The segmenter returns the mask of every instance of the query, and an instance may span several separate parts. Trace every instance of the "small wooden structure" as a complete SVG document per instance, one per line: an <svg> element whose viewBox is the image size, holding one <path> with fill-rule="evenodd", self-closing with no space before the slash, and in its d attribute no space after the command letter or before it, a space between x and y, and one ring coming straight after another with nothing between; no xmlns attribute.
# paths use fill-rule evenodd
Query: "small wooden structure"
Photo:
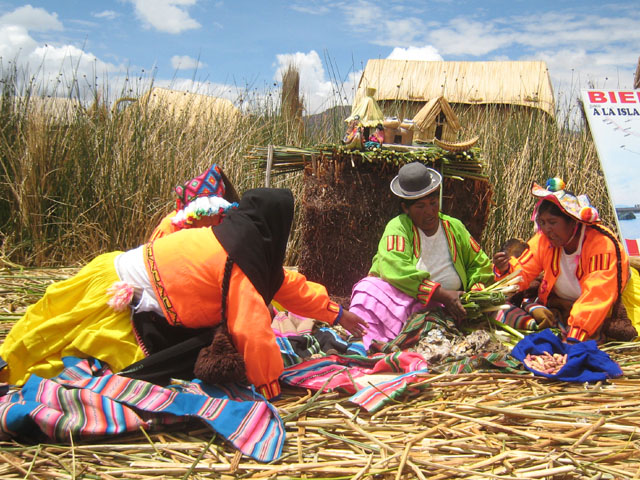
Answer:
<svg viewBox="0 0 640 480"><path fill-rule="evenodd" d="M421 110L417 113L413 119L414 140L418 141L431 142L435 139L442 140L446 142L455 142L462 127L457 116L447 101L442 95L429 100Z"/></svg>
<svg viewBox="0 0 640 480"><path fill-rule="evenodd" d="M405 121L401 122L400 120L392 118L393 119L387 119L383 122L385 139L384 142L387 144L412 145L414 137L414 126L413 122Z"/></svg>

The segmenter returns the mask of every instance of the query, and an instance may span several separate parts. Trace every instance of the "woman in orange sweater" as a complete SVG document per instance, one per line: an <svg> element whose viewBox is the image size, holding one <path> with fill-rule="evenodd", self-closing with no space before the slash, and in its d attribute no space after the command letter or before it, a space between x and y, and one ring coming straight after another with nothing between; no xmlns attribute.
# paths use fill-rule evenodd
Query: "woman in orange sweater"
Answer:
<svg viewBox="0 0 640 480"><path fill-rule="evenodd" d="M637 336L637 332L626 315L622 299L622 294L629 278L629 260L619 241L609 229L601 225L598 213L586 195L576 196L565 190L565 184L560 178L549 179L546 189L534 183L532 187L532 194L539 199L533 215L539 231L528 241L528 248L517 258L509 258L505 252L499 252L494 255L494 272L497 278L520 268L522 277L519 288L524 289L543 271L543 278L538 291L539 302L548 307L556 309L566 324L566 338L570 341L601 340L607 337L623 340L629 340Z"/></svg>
<svg viewBox="0 0 640 480"><path fill-rule="evenodd" d="M350 332L362 336L366 324L357 316L331 301L324 286L306 280L303 275L282 268L293 215L294 202L290 189L256 189L245 192L238 208L230 211L224 222L212 228L196 228L181 230L129 251L104 254L96 258L70 279L50 286L42 299L28 309L26 313L13 327L0 349L0 357L9 364L0 373L0 381L21 385L33 373L49 379L62 370L62 357L93 357L106 362L116 373L145 358L147 353L136 329L132 327L131 312L156 312L158 320L194 333L218 326L224 316L233 344L244 360L247 380L269 399L280 393L278 378L284 366L271 326L271 316L267 306L273 299L292 312L331 324L337 321Z"/></svg>

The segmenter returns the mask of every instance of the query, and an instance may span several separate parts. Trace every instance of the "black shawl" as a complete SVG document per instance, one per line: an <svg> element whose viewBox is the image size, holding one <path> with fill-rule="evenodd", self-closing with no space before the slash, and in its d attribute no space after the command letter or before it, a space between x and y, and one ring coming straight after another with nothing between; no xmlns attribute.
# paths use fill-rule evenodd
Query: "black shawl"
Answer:
<svg viewBox="0 0 640 480"><path fill-rule="evenodd" d="M232 260L237 264L263 298L268 305L284 280L283 264L294 211L294 201L292 193L289 189L258 188L246 191L240 200L238 208L230 211L220 224L212 228L215 235Z"/></svg>

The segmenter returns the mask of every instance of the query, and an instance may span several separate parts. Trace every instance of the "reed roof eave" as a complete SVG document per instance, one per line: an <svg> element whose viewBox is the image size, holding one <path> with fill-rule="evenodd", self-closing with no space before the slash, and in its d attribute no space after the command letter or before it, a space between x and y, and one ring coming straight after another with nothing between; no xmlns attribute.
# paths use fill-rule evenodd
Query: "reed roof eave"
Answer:
<svg viewBox="0 0 640 480"><path fill-rule="evenodd" d="M365 95L366 89L372 87L376 89L375 97L376 101L402 101L425 102L442 95L451 104L457 103L477 105L484 104L502 104L523 106L540 109L555 118L555 100L547 66L544 61L493 61L483 62L455 61L451 62L372 59L367 62L359 84L354 101L355 104Z"/></svg>

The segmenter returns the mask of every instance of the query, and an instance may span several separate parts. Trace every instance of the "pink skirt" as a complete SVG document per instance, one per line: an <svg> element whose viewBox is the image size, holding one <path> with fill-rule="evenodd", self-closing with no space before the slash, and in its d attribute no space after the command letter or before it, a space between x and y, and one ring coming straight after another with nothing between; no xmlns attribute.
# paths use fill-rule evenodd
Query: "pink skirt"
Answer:
<svg viewBox="0 0 640 480"><path fill-rule="evenodd" d="M378 277L367 276L353 286L349 310L367 321L368 325L367 332L363 339L364 346L368 349L373 340L387 342L394 339L401 331L410 316L419 311L426 309L425 305Z"/></svg>

